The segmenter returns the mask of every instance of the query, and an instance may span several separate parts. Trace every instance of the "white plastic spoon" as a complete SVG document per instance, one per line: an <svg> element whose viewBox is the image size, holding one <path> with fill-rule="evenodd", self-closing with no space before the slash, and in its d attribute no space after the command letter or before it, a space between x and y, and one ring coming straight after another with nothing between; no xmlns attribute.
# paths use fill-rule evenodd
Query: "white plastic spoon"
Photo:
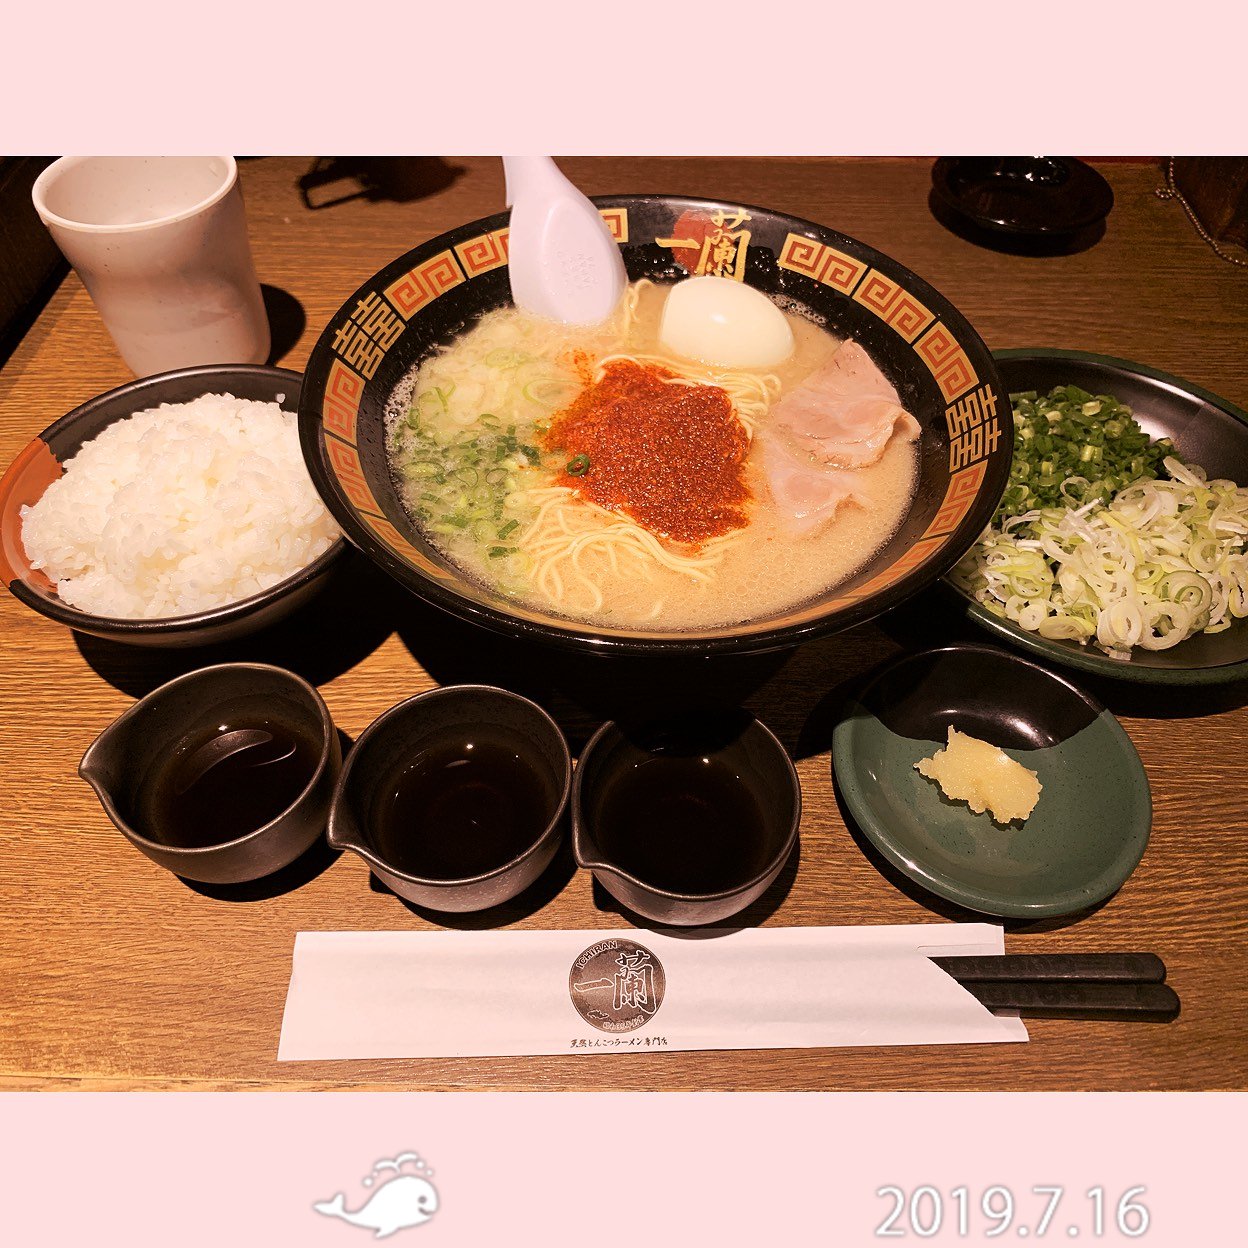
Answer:
<svg viewBox="0 0 1248 1248"><path fill-rule="evenodd" d="M513 300L518 307L533 314L567 324L590 325L604 321L617 306L628 281L619 248L595 206L561 173L549 156L503 156L507 202L511 207L509 242L509 272Z"/></svg>

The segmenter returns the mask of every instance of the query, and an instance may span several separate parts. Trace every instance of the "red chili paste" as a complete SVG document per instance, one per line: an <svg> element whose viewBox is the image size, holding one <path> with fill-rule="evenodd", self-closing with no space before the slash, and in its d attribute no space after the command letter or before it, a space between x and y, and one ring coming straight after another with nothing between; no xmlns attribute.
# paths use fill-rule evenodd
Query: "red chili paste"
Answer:
<svg viewBox="0 0 1248 1248"><path fill-rule="evenodd" d="M656 366L621 359L607 364L601 381L588 385L567 409L555 417L543 440L546 449L567 452L567 463L583 470L579 476L563 471L557 480L603 508L622 512L654 534L693 545L746 525L750 493L744 479L744 461L750 444L734 413L728 393L716 386L668 384L676 374Z"/></svg>

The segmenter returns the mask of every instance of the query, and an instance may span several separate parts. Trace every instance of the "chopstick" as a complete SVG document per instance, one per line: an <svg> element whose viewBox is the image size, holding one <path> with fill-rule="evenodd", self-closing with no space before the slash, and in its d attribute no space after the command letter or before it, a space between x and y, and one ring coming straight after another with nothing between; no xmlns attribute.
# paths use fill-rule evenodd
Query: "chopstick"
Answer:
<svg viewBox="0 0 1248 1248"><path fill-rule="evenodd" d="M1172 988L1165 984L1166 968L1161 959L1151 953L1105 954L958 956L931 959L990 1010L1016 1010L1027 1017L1166 1022L1178 1017L1181 1002Z"/></svg>
<svg viewBox="0 0 1248 1248"><path fill-rule="evenodd" d="M1058 982L1077 981L1108 983L1164 983L1166 976L1165 963L1152 953L1110 953L1104 954L998 955L937 957L930 959L961 983L997 981L1001 980Z"/></svg>
<svg viewBox="0 0 1248 1248"><path fill-rule="evenodd" d="M963 987L990 1010L1017 1010L1026 1017L1123 1021L1170 1022L1180 1014L1180 1000L1173 990L1164 983L1112 983L1021 981L964 982Z"/></svg>

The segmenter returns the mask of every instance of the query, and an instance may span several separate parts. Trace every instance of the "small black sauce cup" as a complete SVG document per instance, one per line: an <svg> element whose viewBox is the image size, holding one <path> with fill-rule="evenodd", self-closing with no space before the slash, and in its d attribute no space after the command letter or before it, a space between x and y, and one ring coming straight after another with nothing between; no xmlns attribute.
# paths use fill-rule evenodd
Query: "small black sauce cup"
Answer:
<svg viewBox="0 0 1248 1248"><path fill-rule="evenodd" d="M445 686L411 697L380 716L359 737L344 763L330 811L328 841L334 848L350 850L364 859L375 876L396 894L417 905L441 912L468 912L484 910L511 900L534 882L552 861L562 835L571 782L572 764L566 741L556 722L537 704L503 689L481 685ZM469 736L503 745L531 770L545 797L545 822L535 828L531 841L515 855L473 875L450 879L415 873L387 859L377 842L383 803L392 799L398 775L423 752L464 740ZM437 828L419 828L420 836L437 835Z"/></svg>
<svg viewBox="0 0 1248 1248"><path fill-rule="evenodd" d="M776 879L797 844L801 809L800 783L792 760L777 737L751 714L740 712L695 714L630 725L607 722L597 731L579 758L572 791L573 847L577 865L590 870L603 887L635 914L665 925L697 925L721 922L755 902ZM732 852L717 840L713 821L698 829L708 859L706 875L720 882L702 892L690 887L666 887L624 867L603 843L606 807L616 786L648 761L662 758L717 764L740 787L739 798L756 809L757 839L735 880L726 886L723 854ZM685 879L697 879L697 863L681 865ZM700 817L695 803L685 818L716 818L710 811ZM638 837L648 834L645 828L637 827Z"/></svg>
<svg viewBox="0 0 1248 1248"><path fill-rule="evenodd" d="M137 702L107 727L87 750L78 772L93 787L108 817L136 848L165 868L186 879L213 884L234 884L260 879L290 864L324 832L331 798L342 761L339 738L326 705L315 687L294 673L265 663L227 663L195 670L166 683ZM314 743L319 753L305 787L280 814L243 835L207 846L183 847L151 839L138 815L141 794L171 752L186 737L239 714L269 720Z"/></svg>

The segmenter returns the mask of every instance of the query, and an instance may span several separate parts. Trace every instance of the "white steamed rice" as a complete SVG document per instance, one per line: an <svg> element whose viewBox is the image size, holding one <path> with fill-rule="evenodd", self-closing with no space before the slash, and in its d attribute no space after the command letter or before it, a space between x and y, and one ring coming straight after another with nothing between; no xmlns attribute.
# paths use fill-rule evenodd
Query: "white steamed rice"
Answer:
<svg viewBox="0 0 1248 1248"><path fill-rule="evenodd" d="M300 453L296 417L275 403L254 402L222 394L206 395L190 403L161 405L110 425L65 464L65 471L33 507L22 507L22 539L32 567L44 570L65 602L89 613L115 618L159 618L191 614L255 595L294 574L325 552L341 534L314 489Z"/></svg>

